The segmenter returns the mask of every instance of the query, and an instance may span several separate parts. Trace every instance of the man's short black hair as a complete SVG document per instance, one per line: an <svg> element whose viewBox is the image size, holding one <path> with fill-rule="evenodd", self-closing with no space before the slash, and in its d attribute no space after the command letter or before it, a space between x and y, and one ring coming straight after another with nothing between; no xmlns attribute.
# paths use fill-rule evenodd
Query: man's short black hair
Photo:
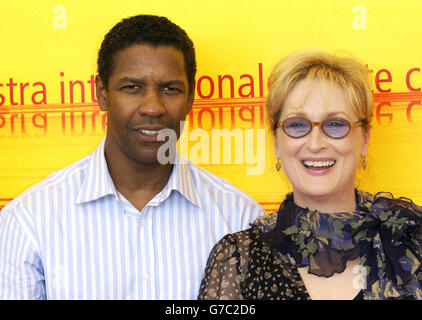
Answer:
<svg viewBox="0 0 422 320"><path fill-rule="evenodd" d="M146 44L154 47L164 45L172 46L179 50L183 53L185 66L189 87L189 92L193 91L195 83L196 65L195 52L193 43L184 30L164 17L149 15L138 15L124 19L118 23L106 34L100 48L97 61L98 73L105 87L108 88L108 81L114 67L114 58L118 52L136 44Z"/></svg>

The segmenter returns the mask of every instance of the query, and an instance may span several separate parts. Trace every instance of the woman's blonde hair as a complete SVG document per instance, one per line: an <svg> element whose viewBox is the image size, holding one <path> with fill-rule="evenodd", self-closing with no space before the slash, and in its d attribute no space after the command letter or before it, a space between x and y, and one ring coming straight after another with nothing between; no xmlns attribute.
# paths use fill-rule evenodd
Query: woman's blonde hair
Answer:
<svg viewBox="0 0 422 320"><path fill-rule="evenodd" d="M265 107L270 123L270 127L273 133L275 133L285 100L296 84L302 80L325 80L338 85L344 90L346 100L348 104L363 123L363 129L368 129L370 125L372 117L372 109L373 105L371 87L368 75L368 68L350 56L337 55L324 52L317 50L309 49L296 52L282 59L273 69L269 79L269 93L267 97Z"/></svg>

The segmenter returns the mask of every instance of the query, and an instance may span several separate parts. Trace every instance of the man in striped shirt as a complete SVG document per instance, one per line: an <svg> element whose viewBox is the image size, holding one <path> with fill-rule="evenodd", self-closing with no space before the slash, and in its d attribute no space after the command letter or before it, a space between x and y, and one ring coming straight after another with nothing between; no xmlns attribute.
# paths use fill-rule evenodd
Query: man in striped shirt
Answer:
<svg viewBox="0 0 422 320"><path fill-rule="evenodd" d="M180 122L184 120L193 105L196 65L193 44L184 31L164 17L141 15L122 20L105 36L98 57L97 95L100 108L108 112L108 124L106 136L96 151L77 162L51 175L10 202L0 213L0 299L196 299L208 254L216 242L226 234L247 228L251 221L264 213L263 209L250 197L222 179L194 165L176 153L173 161L162 164L157 155L166 142L157 138L161 129L171 130L180 136Z"/></svg>

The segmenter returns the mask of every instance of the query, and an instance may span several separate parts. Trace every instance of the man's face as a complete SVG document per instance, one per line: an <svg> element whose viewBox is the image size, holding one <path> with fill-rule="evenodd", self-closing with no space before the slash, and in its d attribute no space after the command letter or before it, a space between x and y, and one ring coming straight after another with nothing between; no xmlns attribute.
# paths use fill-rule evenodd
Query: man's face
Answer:
<svg viewBox="0 0 422 320"><path fill-rule="evenodd" d="M132 159L139 163L148 164L157 163L157 152L160 146L166 142L157 140L158 131L162 129L171 129L180 137L180 121L184 121L191 108L193 101L194 90L189 94L188 82L182 52L171 46L162 46L154 47L147 45L134 45L116 54L114 61L114 67L109 79L108 85L106 89L98 76L97 79L97 91L98 101L101 109L108 112L108 122L106 151L108 156L121 156Z"/></svg>

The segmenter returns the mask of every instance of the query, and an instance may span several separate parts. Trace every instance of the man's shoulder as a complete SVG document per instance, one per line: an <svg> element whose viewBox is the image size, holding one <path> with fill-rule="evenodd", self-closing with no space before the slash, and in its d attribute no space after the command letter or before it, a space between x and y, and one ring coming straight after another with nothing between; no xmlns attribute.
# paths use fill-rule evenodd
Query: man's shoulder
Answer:
<svg viewBox="0 0 422 320"><path fill-rule="evenodd" d="M80 181L81 174L87 168L89 159L91 155L88 155L83 158L75 162L74 162L63 168L50 174L39 182L25 190L25 191L17 196L4 207L2 211L6 211L11 208L16 208L23 204L31 204L33 199L40 198L45 198L51 195L52 197L54 193L63 192L68 192L69 187L77 187L74 181Z"/></svg>
<svg viewBox="0 0 422 320"><path fill-rule="evenodd" d="M232 183L225 179L205 169L186 160L190 171L195 182L196 187L206 192L219 193L224 193L226 197L230 195L230 196L243 199L247 201L255 204L260 207L260 205L249 195L243 191L233 185Z"/></svg>

